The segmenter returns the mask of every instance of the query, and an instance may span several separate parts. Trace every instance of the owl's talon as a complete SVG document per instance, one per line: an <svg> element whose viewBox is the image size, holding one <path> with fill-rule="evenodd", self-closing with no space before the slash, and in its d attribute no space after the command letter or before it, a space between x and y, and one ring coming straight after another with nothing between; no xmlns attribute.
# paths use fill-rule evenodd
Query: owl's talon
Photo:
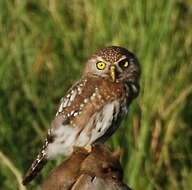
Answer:
<svg viewBox="0 0 192 190"><path fill-rule="evenodd" d="M87 145L84 147L89 154L92 150L92 146L91 145Z"/></svg>

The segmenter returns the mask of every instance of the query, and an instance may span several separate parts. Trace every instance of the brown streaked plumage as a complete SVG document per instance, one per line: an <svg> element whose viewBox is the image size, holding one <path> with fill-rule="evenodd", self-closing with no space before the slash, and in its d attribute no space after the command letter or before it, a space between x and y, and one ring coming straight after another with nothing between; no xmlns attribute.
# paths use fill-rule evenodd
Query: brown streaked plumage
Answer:
<svg viewBox="0 0 192 190"><path fill-rule="evenodd" d="M139 92L139 87L140 69L138 61L134 54L122 47L112 46L97 51L86 63L84 71L80 80L71 87L66 96L62 99L57 113L53 121L43 148L29 170L23 182L25 184L31 181L43 166L46 162L46 160L51 159L59 155L70 156L74 146L85 147L98 143L104 143L115 131L119 126L123 118L126 114L129 105Z"/></svg>

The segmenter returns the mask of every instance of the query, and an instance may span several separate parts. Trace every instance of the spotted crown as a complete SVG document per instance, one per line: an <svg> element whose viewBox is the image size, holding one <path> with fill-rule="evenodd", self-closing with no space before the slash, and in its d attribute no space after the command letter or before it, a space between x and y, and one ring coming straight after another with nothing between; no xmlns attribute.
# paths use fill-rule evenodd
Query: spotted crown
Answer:
<svg viewBox="0 0 192 190"><path fill-rule="evenodd" d="M101 57L106 61L109 62L115 62L119 60L123 55L126 55L128 57L135 57L133 53L132 53L126 49L122 47L116 46L112 46L104 48L98 50L94 55L93 53L93 58L96 57L100 56Z"/></svg>

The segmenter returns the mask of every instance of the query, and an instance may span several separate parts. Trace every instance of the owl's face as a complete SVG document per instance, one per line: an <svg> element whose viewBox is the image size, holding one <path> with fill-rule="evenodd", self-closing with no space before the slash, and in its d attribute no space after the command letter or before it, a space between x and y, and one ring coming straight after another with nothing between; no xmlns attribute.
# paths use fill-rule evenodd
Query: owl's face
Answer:
<svg viewBox="0 0 192 190"><path fill-rule="evenodd" d="M135 55L124 48L116 46L110 46L112 47L107 47L99 50L88 60L86 66L85 65L84 75L87 74L91 74L106 78L107 78L113 82L122 82L130 85L134 92L137 97L139 90L140 67L138 61Z"/></svg>

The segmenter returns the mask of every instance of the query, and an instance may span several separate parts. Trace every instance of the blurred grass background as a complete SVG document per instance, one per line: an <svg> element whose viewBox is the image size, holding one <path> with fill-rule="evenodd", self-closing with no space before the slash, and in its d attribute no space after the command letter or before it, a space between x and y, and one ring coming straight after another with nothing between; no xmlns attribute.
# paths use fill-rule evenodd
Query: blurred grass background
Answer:
<svg viewBox="0 0 192 190"><path fill-rule="evenodd" d="M0 7L0 189L11 190L19 189L26 190L20 183L21 177L28 168L40 148L47 129L56 112L59 101L66 91L80 75L84 64L89 56L98 48L110 45L120 45L126 47L135 53L138 57L142 66L141 92L139 97L131 106L129 114L123 125L109 142L113 148L124 147L124 154L122 160L125 176L125 181L135 190L147 189L170 190L192 189L192 95L192 0L137 1L133 0L109 1L93 0L89 1L81 0L60 1L56 0L7 0L0 0ZM40 182L58 161L52 161L43 171L40 177L33 182L27 189L39 189Z"/></svg>

